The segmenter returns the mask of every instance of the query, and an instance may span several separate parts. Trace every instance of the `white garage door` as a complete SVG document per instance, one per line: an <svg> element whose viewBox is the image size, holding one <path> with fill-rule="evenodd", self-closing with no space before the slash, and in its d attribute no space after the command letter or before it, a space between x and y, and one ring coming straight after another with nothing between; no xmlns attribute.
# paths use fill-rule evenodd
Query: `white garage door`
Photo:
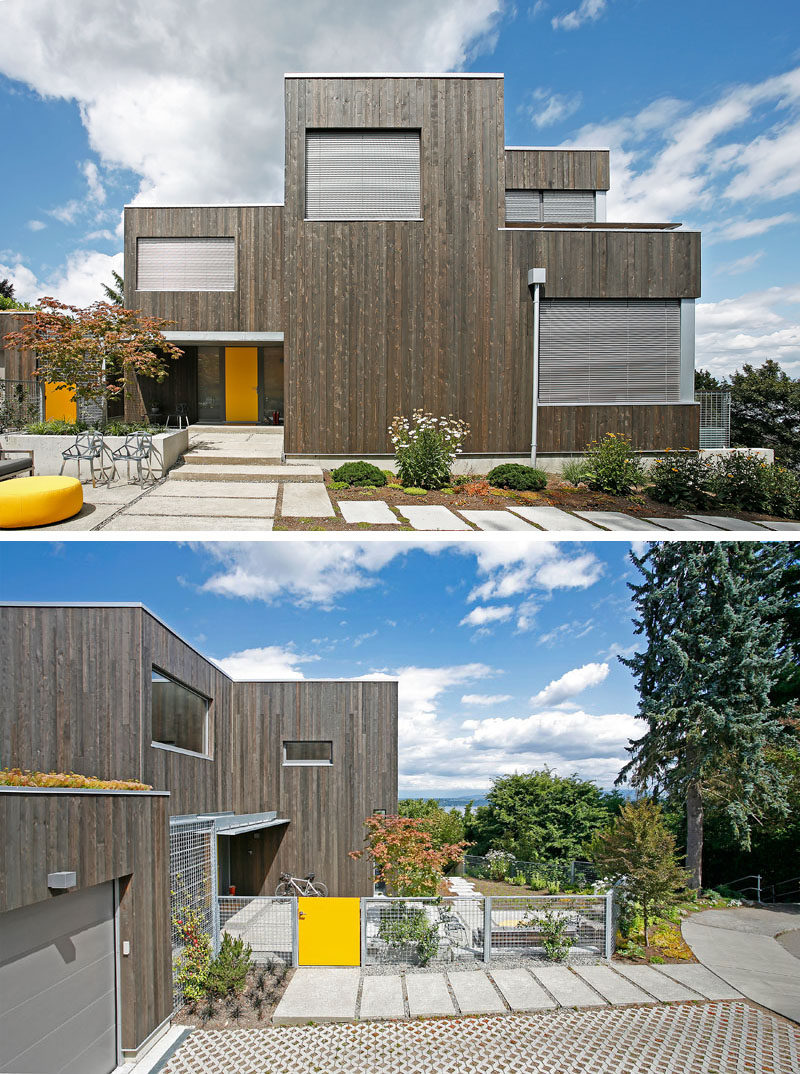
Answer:
<svg viewBox="0 0 800 1074"><path fill-rule="evenodd" d="M21 1074L108 1074L116 1065L115 955L113 885L109 883L54 897L45 902L0 914L0 1071Z"/></svg>

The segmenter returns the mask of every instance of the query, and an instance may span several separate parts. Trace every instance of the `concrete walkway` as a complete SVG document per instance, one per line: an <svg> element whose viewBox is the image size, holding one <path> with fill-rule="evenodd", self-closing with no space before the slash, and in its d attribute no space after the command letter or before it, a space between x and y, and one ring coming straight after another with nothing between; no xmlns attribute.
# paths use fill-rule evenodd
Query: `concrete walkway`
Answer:
<svg viewBox="0 0 800 1074"><path fill-rule="evenodd" d="M747 907L705 911L687 918L682 925L683 936L701 963L749 999L796 1022L800 1022L800 960L790 953L791 942L785 946L775 938L781 934L788 935L800 929L800 907L777 906L758 908Z"/></svg>
<svg viewBox="0 0 800 1074"><path fill-rule="evenodd" d="M310 1022L327 1022L442 1017L464 1015L486 1015L558 1008L601 1008L642 1004L741 999L742 994L708 969L700 965L626 966L620 963L568 967L550 964L505 968L499 963L484 968L450 969L434 972L363 975L359 969L301 968L296 971L272 1018L275 1025L295 1025Z"/></svg>

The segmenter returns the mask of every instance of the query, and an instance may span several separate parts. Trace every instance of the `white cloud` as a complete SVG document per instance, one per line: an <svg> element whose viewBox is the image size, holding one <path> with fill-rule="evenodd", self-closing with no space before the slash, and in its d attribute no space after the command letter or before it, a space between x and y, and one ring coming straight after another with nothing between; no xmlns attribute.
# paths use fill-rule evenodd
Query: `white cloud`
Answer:
<svg viewBox="0 0 800 1074"><path fill-rule="evenodd" d="M304 679L305 675L299 665L319 660L319 656L299 654L291 649L278 646L268 646L248 649L233 653L214 662L233 679L239 681L279 681Z"/></svg>
<svg viewBox="0 0 800 1074"><path fill-rule="evenodd" d="M476 548L466 548L465 552L476 556L478 571L486 580L475 587L469 595L469 600L507 599L516 596L525 596L535 589L547 591L564 588L587 588L596 582L602 574L602 565L591 552L571 551L569 547L555 542L534 542L524 539L482 543ZM535 609L530 607L526 610L529 616Z"/></svg>
<svg viewBox="0 0 800 1074"><path fill-rule="evenodd" d="M723 262L714 270L714 275L738 275L748 271L753 268L762 260L765 255L765 250L760 250L729 262Z"/></svg>
<svg viewBox="0 0 800 1074"><path fill-rule="evenodd" d="M696 309L697 318L696 365L709 370L718 376L729 374L746 362L757 365L769 358L776 360L794 377L800 374L800 284L786 287L775 287L713 302L698 302Z"/></svg>
<svg viewBox="0 0 800 1074"><path fill-rule="evenodd" d="M476 626L483 626L488 623L499 622L507 620L513 614L513 608L510 604L500 606L480 606L473 609L461 620L459 625Z"/></svg>
<svg viewBox="0 0 800 1074"><path fill-rule="evenodd" d="M45 229L47 225L44 222L37 219L32 219L27 222L27 227L32 231L36 232Z"/></svg>
<svg viewBox="0 0 800 1074"><path fill-rule="evenodd" d="M461 697L461 704L468 705L490 706L511 700L513 695L507 694L495 694L491 695L481 694L466 694Z"/></svg>
<svg viewBox="0 0 800 1074"><path fill-rule="evenodd" d="M104 298L100 283L112 281L112 271L123 272L123 253L110 254L89 250L78 250L69 255L65 265L54 274L43 279L38 278L23 262L21 258L14 258L10 264L0 264L0 275L9 277L15 286L15 292L19 300L33 302L46 295L56 297L65 303L84 307Z"/></svg>
<svg viewBox="0 0 800 1074"><path fill-rule="evenodd" d="M587 22L595 21L601 17L607 6L607 0L582 0L579 7L568 12L563 15L554 17L551 21L553 29L575 30Z"/></svg>
<svg viewBox="0 0 800 1074"><path fill-rule="evenodd" d="M578 695L588 688L604 682L609 672L609 665L605 663L589 663L580 667L570 670L559 678L551 681L546 687L531 698L531 705L537 708L557 704Z"/></svg>
<svg viewBox="0 0 800 1074"><path fill-rule="evenodd" d="M740 239L759 236L777 227L797 222L798 218L797 214L786 212L774 216L748 219L728 219L716 225L711 225L704 233L704 245L712 245L721 241L734 241Z"/></svg>
<svg viewBox="0 0 800 1074"><path fill-rule="evenodd" d="M495 750L501 743L507 753L532 754L540 756L560 756L562 770L570 761L606 757L613 758L622 762L629 740L641 733L641 727L633 716L626 714L591 714L581 710L572 712L547 711L526 717L492 718L481 721L470 737L470 744L477 748Z"/></svg>
<svg viewBox="0 0 800 1074"><path fill-rule="evenodd" d="M538 88L530 94L526 103L520 109L538 129L565 120L577 112L581 105L583 97L580 92L565 94L556 93L549 89Z"/></svg>

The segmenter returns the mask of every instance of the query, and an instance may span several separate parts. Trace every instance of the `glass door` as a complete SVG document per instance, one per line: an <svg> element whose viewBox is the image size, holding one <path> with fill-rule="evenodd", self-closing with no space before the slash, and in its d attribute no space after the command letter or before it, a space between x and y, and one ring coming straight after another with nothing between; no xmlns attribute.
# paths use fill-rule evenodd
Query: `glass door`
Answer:
<svg viewBox="0 0 800 1074"><path fill-rule="evenodd" d="M198 346L197 377L198 418L199 423L208 422L221 422L225 420L225 405L223 351L221 347L207 346Z"/></svg>

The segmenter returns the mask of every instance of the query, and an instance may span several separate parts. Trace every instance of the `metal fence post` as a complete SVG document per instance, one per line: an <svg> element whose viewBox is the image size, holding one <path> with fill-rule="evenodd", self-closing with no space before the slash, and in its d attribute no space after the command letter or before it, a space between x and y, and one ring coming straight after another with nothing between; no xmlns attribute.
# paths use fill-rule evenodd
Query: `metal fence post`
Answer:
<svg viewBox="0 0 800 1074"><path fill-rule="evenodd" d="M299 964L299 903L296 898L292 898L293 915L292 918L292 967L296 968Z"/></svg>
<svg viewBox="0 0 800 1074"><path fill-rule="evenodd" d="M756 886L757 902L761 904L761 882L762 878L760 874L756 876L757 885Z"/></svg>
<svg viewBox="0 0 800 1074"><path fill-rule="evenodd" d="M488 964L491 960L491 956L492 908L492 896L484 896L484 903L483 947L483 962Z"/></svg>
<svg viewBox="0 0 800 1074"><path fill-rule="evenodd" d="M212 940L215 955L219 952L221 941L220 911L218 881L218 842L216 830L216 822L213 822L209 835L210 843L211 878L212 918Z"/></svg>
<svg viewBox="0 0 800 1074"><path fill-rule="evenodd" d="M367 917L368 899L363 897L360 900L360 924L361 934L360 957L360 963L363 968L367 963Z"/></svg>
<svg viewBox="0 0 800 1074"><path fill-rule="evenodd" d="M612 957L614 949L614 902L615 894L613 886L605 896L605 959L609 961Z"/></svg>
<svg viewBox="0 0 800 1074"><path fill-rule="evenodd" d="M570 863L570 885L574 887L575 879L575 860L573 859Z"/></svg>

